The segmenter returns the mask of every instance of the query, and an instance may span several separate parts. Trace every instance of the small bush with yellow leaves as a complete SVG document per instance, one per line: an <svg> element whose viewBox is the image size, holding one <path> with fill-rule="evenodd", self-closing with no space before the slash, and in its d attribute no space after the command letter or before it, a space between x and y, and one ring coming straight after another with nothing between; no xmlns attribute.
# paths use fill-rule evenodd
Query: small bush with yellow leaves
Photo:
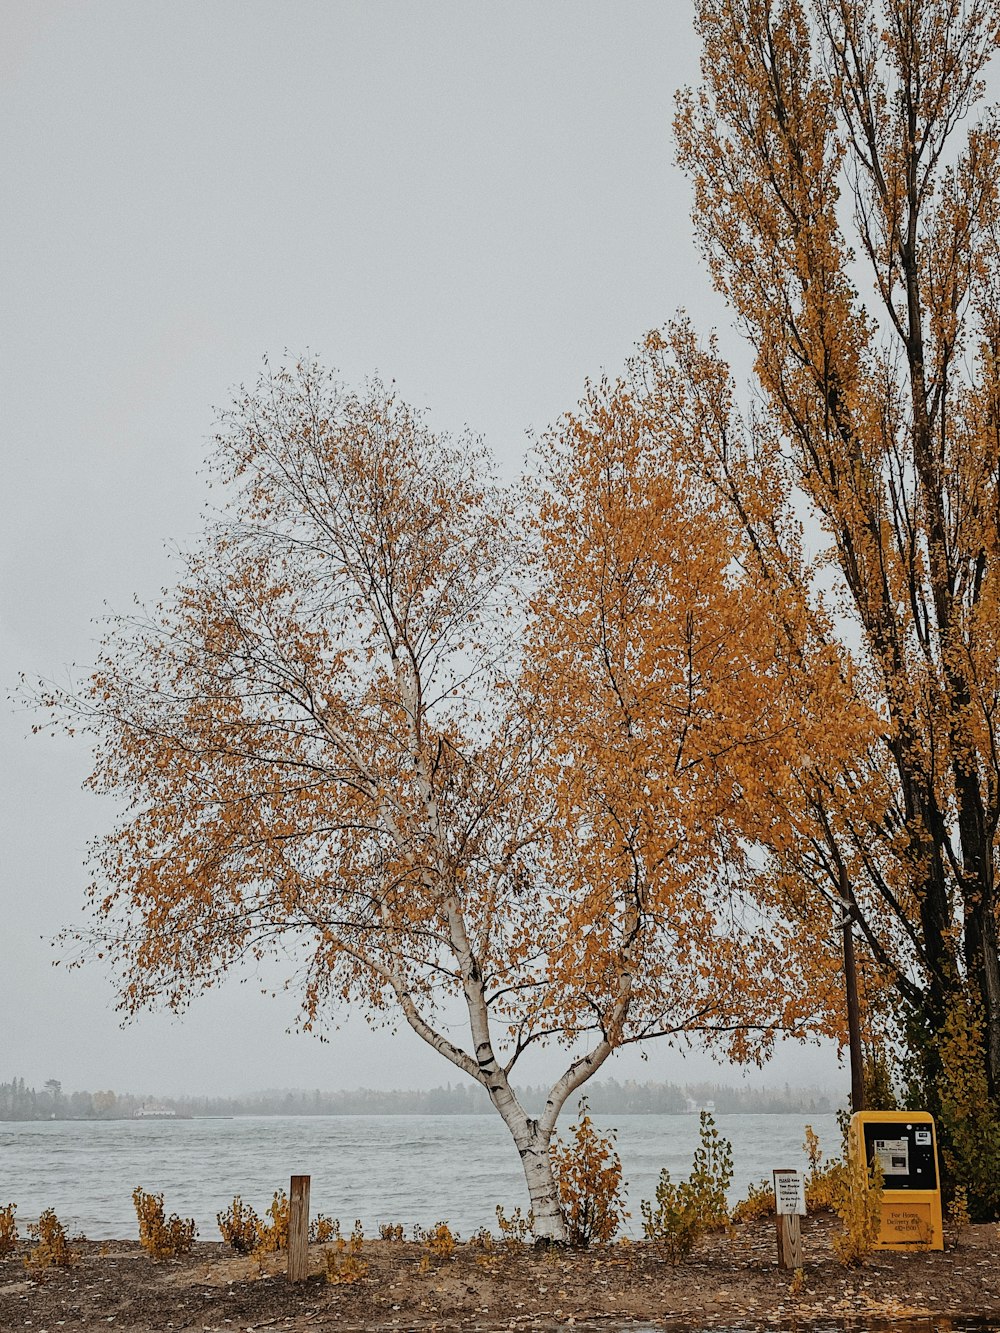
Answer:
<svg viewBox="0 0 1000 1333"><path fill-rule="evenodd" d="M838 1163L833 1159L822 1160L819 1137L808 1123L805 1127L805 1139L803 1147L807 1155L809 1169L805 1182L805 1198L808 1213L829 1212L834 1210L834 1193L836 1188Z"/></svg>
<svg viewBox="0 0 1000 1333"><path fill-rule="evenodd" d="M420 1270L425 1273L433 1265L452 1257L455 1250L456 1238L445 1221L438 1221L426 1235L424 1241L425 1250L420 1263Z"/></svg>
<svg viewBox="0 0 1000 1333"><path fill-rule="evenodd" d="M235 1195L230 1208L217 1214L217 1220L222 1237L237 1254L250 1254L257 1248L261 1220L253 1208L244 1204L240 1195Z"/></svg>
<svg viewBox="0 0 1000 1333"><path fill-rule="evenodd" d="M325 1214L319 1213L310 1221L309 1234L309 1244L325 1244L340 1235L340 1224L338 1219L331 1218Z"/></svg>
<svg viewBox="0 0 1000 1333"><path fill-rule="evenodd" d="M553 1172L570 1246L584 1248L593 1243L610 1243L628 1215L624 1207L621 1163L614 1142L615 1130L605 1137L597 1132L590 1118L586 1098L581 1098L579 1105L579 1122L570 1127L571 1141L558 1140L550 1149Z"/></svg>
<svg viewBox="0 0 1000 1333"><path fill-rule="evenodd" d="M364 1237L361 1221L356 1220L350 1237L346 1240L338 1234L333 1244L324 1249L325 1268L327 1281L332 1284L350 1284L362 1278L367 1271L367 1265L361 1258Z"/></svg>
<svg viewBox="0 0 1000 1333"><path fill-rule="evenodd" d="M40 1216L37 1224L28 1224L28 1234L36 1243L24 1260L25 1266L30 1270L42 1270L52 1266L68 1267L74 1263L78 1256L70 1247L64 1227L52 1209L47 1209Z"/></svg>
<svg viewBox="0 0 1000 1333"><path fill-rule="evenodd" d="M870 1173L862 1155L852 1142L849 1146L846 1160L833 1166L833 1206L843 1225L842 1233L834 1236L832 1242L834 1251L844 1266L851 1267L862 1265L872 1250L880 1232L883 1176L878 1160L874 1161Z"/></svg>
<svg viewBox="0 0 1000 1333"><path fill-rule="evenodd" d="M6 1257L14 1252L19 1239L15 1216L16 1204L9 1203L0 1209L0 1258Z"/></svg>
<svg viewBox="0 0 1000 1333"><path fill-rule="evenodd" d="M749 1182L747 1196L736 1203L732 1211L731 1220L735 1223L748 1223L774 1215L775 1207L773 1185L764 1178L759 1183Z"/></svg>
<svg viewBox="0 0 1000 1333"><path fill-rule="evenodd" d="M284 1189L275 1192L265 1215L271 1221L261 1220L258 1224L258 1240L253 1252L258 1257L271 1253L287 1249L289 1230L290 1204Z"/></svg>
<svg viewBox="0 0 1000 1333"><path fill-rule="evenodd" d="M961 1245L964 1234L971 1223L967 1189L961 1185L957 1185L954 1190L953 1196L947 1207L947 1218L949 1225L951 1248L956 1249ZM0 1227L0 1244L2 1244L2 1227ZM2 1224L2 1212L0 1212L0 1224Z"/></svg>
<svg viewBox="0 0 1000 1333"><path fill-rule="evenodd" d="M641 1201L645 1237L662 1245L670 1264L674 1265L688 1256L706 1231L721 1229L728 1225L727 1193L732 1177L732 1159L731 1144L719 1134L709 1113L700 1112L699 1145L695 1152L690 1177L675 1184L666 1168L661 1172L655 1195L655 1208L651 1201Z"/></svg>
<svg viewBox="0 0 1000 1333"><path fill-rule="evenodd" d="M498 1204L495 1209L501 1238L505 1249L512 1251L518 1251L524 1248L527 1238L531 1231L533 1224L533 1214L530 1210L526 1215L522 1215L520 1206L515 1206L509 1218L505 1213L502 1206Z"/></svg>
<svg viewBox="0 0 1000 1333"><path fill-rule="evenodd" d="M170 1259L190 1252L197 1234L194 1219L181 1219L176 1213L165 1218L163 1204L163 1195L147 1193L137 1186L132 1197L138 1220L140 1244L154 1260Z"/></svg>

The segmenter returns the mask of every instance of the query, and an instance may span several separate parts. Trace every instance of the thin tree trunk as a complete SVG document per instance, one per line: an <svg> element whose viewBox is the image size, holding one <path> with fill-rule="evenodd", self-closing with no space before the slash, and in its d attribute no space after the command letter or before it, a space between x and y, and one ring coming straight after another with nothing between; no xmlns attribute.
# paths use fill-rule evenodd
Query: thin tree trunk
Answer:
<svg viewBox="0 0 1000 1333"><path fill-rule="evenodd" d="M854 1113L866 1109L866 1104L860 1022L860 1014L853 930L853 923L845 905L843 928L843 947L851 1077L851 1108Z"/></svg>

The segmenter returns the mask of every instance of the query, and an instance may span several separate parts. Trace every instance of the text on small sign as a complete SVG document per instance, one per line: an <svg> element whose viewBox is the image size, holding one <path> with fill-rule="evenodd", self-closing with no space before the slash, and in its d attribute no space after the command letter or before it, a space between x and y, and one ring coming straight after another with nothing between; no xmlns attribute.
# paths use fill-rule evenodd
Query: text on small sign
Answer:
<svg viewBox="0 0 1000 1333"><path fill-rule="evenodd" d="M776 1211L778 1215L806 1215L805 1186L802 1172L795 1169L775 1169L773 1173Z"/></svg>

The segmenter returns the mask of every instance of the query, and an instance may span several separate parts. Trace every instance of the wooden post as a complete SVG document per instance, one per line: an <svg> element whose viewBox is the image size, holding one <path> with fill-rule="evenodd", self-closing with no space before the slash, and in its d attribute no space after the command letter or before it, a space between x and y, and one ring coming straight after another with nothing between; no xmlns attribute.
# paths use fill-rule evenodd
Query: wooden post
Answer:
<svg viewBox="0 0 1000 1333"><path fill-rule="evenodd" d="M806 1211L804 1179L801 1172L795 1169L775 1169L773 1173L775 1194L778 1265L784 1269L798 1269L803 1266L800 1223L800 1215L804 1215Z"/></svg>
<svg viewBox="0 0 1000 1333"><path fill-rule="evenodd" d="M781 1214L776 1217L778 1258L779 1267L786 1269L797 1269L803 1267L800 1223L799 1214Z"/></svg>
<svg viewBox="0 0 1000 1333"><path fill-rule="evenodd" d="M293 1175L290 1182L288 1252L287 1275L289 1281L302 1281L308 1276L309 1203L311 1177L307 1175Z"/></svg>

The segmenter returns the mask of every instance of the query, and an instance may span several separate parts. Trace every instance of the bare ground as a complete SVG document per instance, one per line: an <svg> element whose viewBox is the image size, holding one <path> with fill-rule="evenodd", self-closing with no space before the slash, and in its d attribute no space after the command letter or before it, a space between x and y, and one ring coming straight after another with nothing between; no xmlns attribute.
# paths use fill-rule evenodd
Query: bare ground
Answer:
<svg viewBox="0 0 1000 1333"><path fill-rule="evenodd" d="M78 1257L73 1266L30 1273L22 1263L29 1246L0 1262L0 1330L68 1331L101 1325L129 1333L276 1330L299 1333L316 1330L530 1330L572 1327L610 1330L672 1322L691 1328L804 1328L810 1325L935 1317L924 1327L949 1328L947 1318L979 1317L1000 1328L1000 1234L994 1225L966 1228L959 1245L942 1253L875 1254L862 1269L845 1270L830 1252L831 1218L803 1219L804 1268L798 1281L777 1268L774 1223L766 1220L734 1228L731 1236L713 1236L687 1261L674 1268L648 1243L623 1244L586 1251L484 1251L460 1244L450 1258L425 1261L426 1249L417 1243L365 1242L363 1276L351 1283L327 1283L322 1248L313 1246L309 1279L290 1285L284 1273L284 1255L271 1255L263 1264L234 1255L222 1243L200 1243L183 1259L155 1263L133 1242L77 1242Z"/></svg>

